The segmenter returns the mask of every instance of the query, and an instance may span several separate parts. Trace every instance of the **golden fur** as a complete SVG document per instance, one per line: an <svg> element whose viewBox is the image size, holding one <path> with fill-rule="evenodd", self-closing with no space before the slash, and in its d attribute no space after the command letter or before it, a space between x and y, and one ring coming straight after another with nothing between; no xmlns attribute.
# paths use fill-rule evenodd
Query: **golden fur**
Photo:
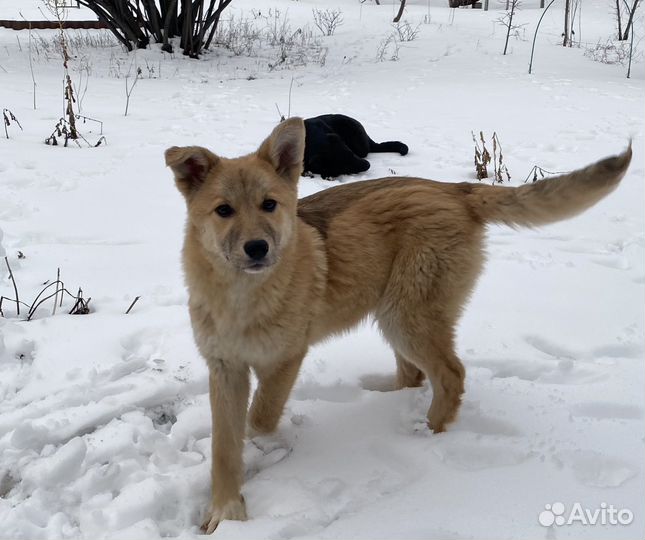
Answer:
<svg viewBox="0 0 645 540"><path fill-rule="evenodd" d="M222 519L246 519L245 504L240 492L243 476L242 449L246 422L251 433L269 433L275 429L308 347L330 335L349 329L370 314L395 352L398 387L419 386L427 376L434 392L427 418L430 428L439 433L456 417L464 387L464 369L454 350L454 327L481 271L486 223L505 223L511 226L535 226L570 217L591 206L615 188L630 164L631 150L567 175L514 188L465 183L449 184L414 178L388 178L334 187L297 201L297 184L302 168L305 134L302 119L293 118L278 125L255 153L235 159L222 158L201 147L170 148L165 155L187 204L188 214L183 259L190 299L189 309L196 342L209 367L213 426L212 449L212 502L203 529L210 534ZM264 240L268 251L260 263L249 257L245 245L251 241ZM258 375L258 387L247 415L250 368ZM276 201L275 209L266 209L267 201ZM223 204L231 215L218 215Z"/></svg>

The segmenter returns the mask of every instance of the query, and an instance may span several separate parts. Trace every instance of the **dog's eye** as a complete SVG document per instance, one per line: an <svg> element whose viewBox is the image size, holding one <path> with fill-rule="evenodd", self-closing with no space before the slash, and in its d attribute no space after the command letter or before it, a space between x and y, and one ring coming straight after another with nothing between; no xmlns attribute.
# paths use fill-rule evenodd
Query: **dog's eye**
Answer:
<svg viewBox="0 0 645 540"><path fill-rule="evenodd" d="M263 211L269 212L273 212L277 206L277 202L275 200L271 199L265 199L262 203L261 207Z"/></svg>
<svg viewBox="0 0 645 540"><path fill-rule="evenodd" d="M222 204L215 208L215 212L221 217L223 218L227 218L233 215L234 214L234 210L230 205L226 204Z"/></svg>

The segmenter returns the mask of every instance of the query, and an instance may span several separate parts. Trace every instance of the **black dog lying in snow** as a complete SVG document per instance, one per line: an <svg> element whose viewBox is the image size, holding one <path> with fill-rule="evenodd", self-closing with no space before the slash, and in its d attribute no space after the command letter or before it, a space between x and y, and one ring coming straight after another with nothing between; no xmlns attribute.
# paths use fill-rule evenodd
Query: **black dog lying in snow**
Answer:
<svg viewBox="0 0 645 540"><path fill-rule="evenodd" d="M306 131L304 166L304 172L320 174L324 178L330 178L345 174L353 174L365 171L370 168L370 163L365 158L369 152L396 152L405 156L408 152L408 147L401 142L395 141L376 143L369 137L361 123L350 117L339 114L328 114L304 120Z"/></svg>

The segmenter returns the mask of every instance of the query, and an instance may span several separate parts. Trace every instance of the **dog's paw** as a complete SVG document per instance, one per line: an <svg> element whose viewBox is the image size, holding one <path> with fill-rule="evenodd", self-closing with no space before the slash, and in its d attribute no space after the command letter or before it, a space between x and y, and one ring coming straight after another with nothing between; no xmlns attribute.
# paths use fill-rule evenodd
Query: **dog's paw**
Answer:
<svg viewBox="0 0 645 540"><path fill-rule="evenodd" d="M205 534L210 534L214 532L220 522L224 520L228 520L247 521L247 516L245 502L242 495L239 500L231 500L222 506L218 507L211 505L207 518L201 526L201 531Z"/></svg>

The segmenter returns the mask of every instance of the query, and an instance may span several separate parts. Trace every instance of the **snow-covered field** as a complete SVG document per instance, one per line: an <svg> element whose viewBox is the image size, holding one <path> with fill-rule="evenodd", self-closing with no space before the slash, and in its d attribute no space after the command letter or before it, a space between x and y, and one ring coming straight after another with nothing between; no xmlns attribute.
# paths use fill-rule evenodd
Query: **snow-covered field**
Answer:
<svg viewBox="0 0 645 540"><path fill-rule="evenodd" d="M236 0L226 13L261 23L286 16L292 29L313 24L312 7L342 8L344 22L332 37L321 37L307 53L271 70L277 51L259 47L251 58L216 49L198 61L162 53L155 47L129 55L97 38L73 50L72 76L80 88L87 82L81 113L102 122L107 143L97 148L56 148L42 144L61 114L61 59L46 46L55 32L35 31L30 52L28 33L0 29L0 108L10 109L24 127L8 126L9 140L0 129L0 255L7 254L22 300L29 304L59 269L67 287L91 298L89 315L68 316L69 300L52 317L52 302L44 303L30 322L5 299L0 324L0 538L196 538L209 493L210 431L206 367L193 345L179 260L185 209L162 158L170 145L201 144L227 157L253 151L278 120L277 107L291 115L350 114L363 122L374 139L399 139L410 145L410 155L376 154L367 173L338 182L358 181L392 174L417 175L450 182L474 179L472 131L498 132L514 186L522 183L534 164L551 171L567 171L622 150L632 136L635 159L617 192L580 217L538 230L490 229L489 262L459 328L459 350L467 369L467 389L460 417L445 434L431 434L423 421L432 394L429 388L384 393L395 369L392 354L371 324L310 350L276 437L245 443L247 522L223 522L214 535L219 538L514 538L642 538L645 533L644 370L645 199L643 146L645 69L640 61L626 80L626 67L595 62L584 56L584 48L559 47L563 7L557 3L546 14L537 43L533 75L527 73L533 30L541 12L536 1L526 1L517 15L523 39L512 38L505 57L499 9L450 11L443 0L409 2L404 18L420 30L417 39L400 44L397 61L376 59L379 46L393 31L390 22L396 6L388 2L273 0L262 3ZM610 506L633 513L631 524L539 525L538 515L555 502L564 503L564 518L577 504L602 518ZM582 7L581 40L590 46L611 36L614 24L609 0L587 0ZM0 0L0 18L40 17L38 0ZM300 188L303 196L337 183L303 177ZM144 75L132 91L128 116L124 118L125 90L138 66ZM99 139L98 123L88 122L80 128L91 143ZM15 295L2 260L0 295ZM643 16L637 18L635 45L642 59ZM33 109L30 53L36 82L37 110ZM128 315L123 314L136 296L142 297Z"/></svg>

